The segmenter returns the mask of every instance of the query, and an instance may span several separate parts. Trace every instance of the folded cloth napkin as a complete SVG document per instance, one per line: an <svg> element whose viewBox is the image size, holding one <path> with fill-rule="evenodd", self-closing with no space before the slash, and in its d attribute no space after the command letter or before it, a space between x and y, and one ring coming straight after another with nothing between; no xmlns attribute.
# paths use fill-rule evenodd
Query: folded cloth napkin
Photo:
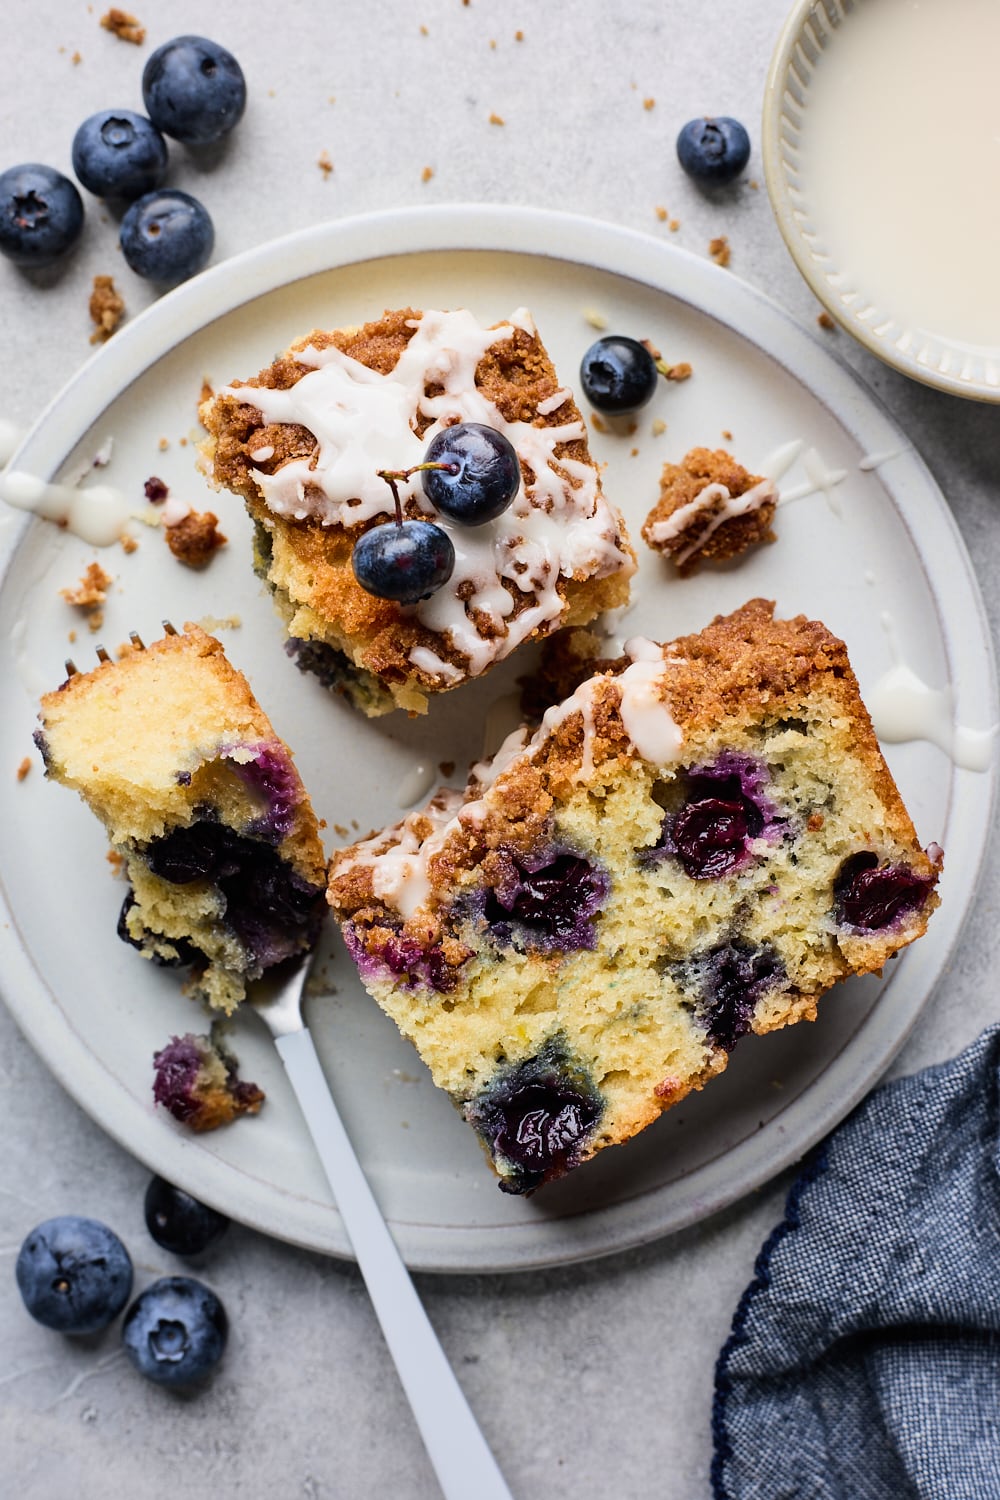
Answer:
<svg viewBox="0 0 1000 1500"><path fill-rule="evenodd" d="M808 1158L788 1197L785 1218L765 1242L716 1367L712 1483L716 1500L999 1500L1000 1488L1000 1027L993 1027L955 1060L880 1087Z"/></svg>

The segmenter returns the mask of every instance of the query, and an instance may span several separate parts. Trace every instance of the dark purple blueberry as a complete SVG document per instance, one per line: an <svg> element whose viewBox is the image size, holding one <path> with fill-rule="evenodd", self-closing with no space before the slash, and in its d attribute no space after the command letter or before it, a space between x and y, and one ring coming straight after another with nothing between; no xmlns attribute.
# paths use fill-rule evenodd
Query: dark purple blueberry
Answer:
<svg viewBox="0 0 1000 1500"><path fill-rule="evenodd" d="M593 918L605 902L611 886L608 874L585 858L568 851L551 850L533 859L501 854L502 876L494 887L483 894L482 916L497 941L535 950L556 951L593 948L597 942Z"/></svg>
<svg viewBox="0 0 1000 1500"><path fill-rule="evenodd" d="M168 498L169 488L163 480L156 476L150 476L144 483L145 498L154 504L162 503Z"/></svg>
<svg viewBox="0 0 1000 1500"><path fill-rule="evenodd" d="M22 267L40 268L57 262L75 245L82 231L84 219L83 202L75 185L61 173L43 164L28 163L10 168L0 174L0 252Z"/></svg>
<svg viewBox="0 0 1000 1500"><path fill-rule="evenodd" d="M196 1115L201 1107L196 1091L201 1076L204 1059L199 1039L190 1034L170 1039L170 1043L154 1055L154 1076L153 1093L155 1102L163 1106L182 1123L186 1123Z"/></svg>
<svg viewBox="0 0 1000 1500"><path fill-rule="evenodd" d="M685 123L677 137L676 148L679 161L686 174L702 183L714 185L732 182L745 167L750 155L751 146L748 134L742 124L730 117L701 117Z"/></svg>
<svg viewBox="0 0 1000 1500"><path fill-rule="evenodd" d="M227 835L231 832L219 823L195 822L191 827L178 827L148 845L144 852L147 863L153 874L174 884L187 884L202 880L212 880L227 861Z"/></svg>
<svg viewBox="0 0 1000 1500"><path fill-rule="evenodd" d="M166 42L153 52L147 61L142 76L143 99L150 118L163 133L188 145L206 145L220 140L238 124L246 107L246 84L240 65L229 51L211 40L193 35L183 35Z"/></svg>
<svg viewBox="0 0 1000 1500"><path fill-rule="evenodd" d="M301 800L301 793L295 772L282 745L277 744L252 746L252 759L245 761L232 759L232 747L229 752L235 772L250 788L264 799L268 810L250 825L248 830L251 834L279 844L293 828L296 810Z"/></svg>
<svg viewBox="0 0 1000 1500"><path fill-rule="evenodd" d="M169 1044L154 1055L153 1100L168 1110L179 1122L199 1131L213 1129L230 1121L245 1113L257 1113L266 1096L255 1083L241 1080L238 1075L238 1062L217 1037L217 1028L213 1028L213 1034L208 1036L186 1035L172 1038Z"/></svg>
<svg viewBox="0 0 1000 1500"><path fill-rule="evenodd" d="M201 203L191 195L175 189L165 189L145 194L130 205L121 222L119 240L126 262L136 274L165 287L171 287L194 275L207 264L214 246L214 227L207 211Z"/></svg>
<svg viewBox="0 0 1000 1500"><path fill-rule="evenodd" d="M585 1078L566 1064L564 1053L551 1047L502 1074L488 1089L464 1106L464 1116L479 1132L490 1149L501 1175L500 1190L515 1194L525 1194L574 1167L604 1110L601 1098Z"/></svg>
<svg viewBox="0 0 1000 1500"><path fill-rule="evenodd" d="M880 867L877 854L870 851L861 851L849 857L842 865L835 882L835 907L838 920L845 925L864 931L883 930L923 906L932 884L905 866L889 864Z"/></svg>
<svg viewBox="0 0 1000 1500"><path fill-rule="evenodd" d="M133 1275L132 1260L120 1239L105 1225L88 1217L64 1216L45 1221L32 1230L21 1246L15 1268L17 1284L28 1313L45 1327L69 1334L92 1334L106 1327L124 1307L131 1290Z"/></svg>
<svg viewBox="0 0 1000 1500"><path fill-rule="evenodd" d="M386 970L410 987L426 986L445 994L454 988L459 979L456 967L447 963L439 946L424 946L401 933L390 933L375 944L365 933L365 929L355 922L348 922L343 929L345 943L363 979L381 978Z"/></svg>
<svg viewBox="0 0 1000 1500"><path fill-rule="evenodd" d="M131 1362L140 1373L156 1383L174 1387L185 1386L204 1379L223 1356L228 1332L228 1320L222 1303L210 1288L190 1277L174 1276L160 1279L144 1289L129 1307L122 1328L123 1346Z"/></svg>
<svg viewBox="0 0 1000 1500"><path fill-rule="evenodd" d="M144 1217L149 1234L160 1247L177 1256L188 1256L200 1254L221 1236L230 1224L227 1218L191 1195L158 1176L154 1176L149 1183L144 1199Z"/></svg>
<svg viewBox="0 0 1000 1500"><path fill-rule="evenodd" d="M363 534L354 545L352 559L354 575L361 587L374 596L403 604L414 604L431 595L443 586L451 576L455 566L455 549L448 535L431 521L405 520L376 526Z"/></svg>
<svg viewBox="0 0 1000 1500"><path fill-rule="evenodd" d="M640 854L641 862L649 864L668 854L677 858L691 879L718 879L739 871L750 859L750 842L764 834L773 835L783 822L764 790L770 775L763 763L725 751L712 765L690 768L678 774L684 797L679 807L667 813L657 846Z"/></svg>
<svg viewBox="0 0 1000 1500"><path fill-rule="evenodd" d="M580 369L581 384L587 400L599 411L615 415L625 415L639 409L651 399L656 388L658 372L653 356L643 344L627 335L607 335L594 342L583 357Z"/></svg>
<svg viewBox="0 0 1000 1500"><path fill-rule="evenodd" d="M739 1039L750 1030L756 1008L763 995L786 981L784 965L776 951L767 944L753 945L739 938L734 938L693 956L686 965L698 994L700 1016L713 1043L727 1052L731 1051Z"/></svg>
<svg viewBox="0 0 1000 1500"><path fill-rule="evenodd" d="M87 118L76 132L72 146L73 169L82 185L89 191L102 198L133 200L160 187L167 173L167 147L162 135L147 117L128 110L103 110Z"/></svg>
<svg viewBox="0 0 1000 1500"><path fill-rule="evenodd" d="M509 507L518 492L521 476L519 460L509 440L497 429L478 423L459 423L443 429L434 436L425 452L424 463L447 464L447 469L428 469L422 473L423 490L438 512L463 525L478 526L495 519Z"/></svg>

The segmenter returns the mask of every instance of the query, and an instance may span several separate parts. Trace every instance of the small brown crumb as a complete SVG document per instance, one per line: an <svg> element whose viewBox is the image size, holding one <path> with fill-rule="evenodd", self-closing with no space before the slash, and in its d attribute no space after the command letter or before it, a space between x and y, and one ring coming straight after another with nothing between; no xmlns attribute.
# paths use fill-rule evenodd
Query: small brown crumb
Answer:
<svg viewBox="0 0 1000 1500"><path fill-rule="evenodd" d="M489 116L489 124L497 126L505 126L505 119L495 112L491 112Z"/></svg>
<svg viewBox="0 0 1000 1500"><path fill-rule="evenodd" d="M117 877L123 874L125 862L124 858L116 849L109 849L106 854L106 859L112 870L113 875Z"/></svg>
<svg viewBox="0 0 1000 1500"><path fill-rule="evenodd" d="M433 178L434 174L433 168L429 166L425 166L422 171L421 178L422 182L427 183Z"/></svg>
<svg viewBox="0 0 1000 1500"><path fill-rule="evenodd" d="M751 178L748 182L749 188L755 191L759 190L759 182L756 178Z"/></svg>
<svg viewBox="0 0 1000 1500"><path fill-rule="evenodd" d="M76 642L77 638L77 633L75 629L69 631L67 638L69 643L72 644Z"/></svg>
<svg viewBox="0 0 1000 1500"><path fill-rule="evenodd" d="M651 428L652 435L655 437L661 436L667 429L667 423L662 419L658 418L653 421Z"/></svg>
<svg viewBox="0 0 1000 1500"><path fill-rule="evenodd" d="M227 538L217 530L218 518L214 513L207 511L202 513L192 510L178 523L164 529L167 543L173 555L186 566L197 569L206 567L219 548L226 544Z"/></svg>
<svg viewBox="0 0 1000 1500"><path fill-rule="evenodd" d="M317 159L317 165L325 178L329 178L334 169L333 163L329 157L328 153L324 150Z"/></svg>
<svg viewBox="0 0 1000 1500"><path fill-rule="evenodd" d="M128 533L123 533L120 538L120 543L126 555L130 555L139 549L139 542Z"/></svg>
<svg viewBox="0 0 1000 1500"><path fill-rule="evenodd" d="M662 205L657 205L655 211L657 219L661 222L666 222L668 218L668 211L666 207Z"/></svg>
<svg viewBox="0 0 1000 1500"><path fill-rule="evenodd" d="M680 227L681 220L676 219L671 219L668 226L670 232L676 232Z"/></svg>
<svg viewBox="0 0 1000 1500"><path fill-rule="evenodd" d="M74 51L71 57L71 61L73 65L79 65L83 61L80 51Z"/></svg>
<svg viewBox="0 0 1000 1500"><path fill-rule="evenodd" d="M113 581L113 575L108 574L97 561L89 563L76 588L65 588L58 591L68 604L84 611L87 615L90 630L96 632L103 624L103 606L106 601L108 589Z"/></svg>
<svg viewBox="0 0 1000 1500"><path fill-rule="evenodd" d="M90 337L90 343L104 342L113 334L121 322L125 309L124 300L115 288L113 278L107 275L96 275L93 279L93 288L89 302L89 314L96 327Z"/></svg>
<svg viewBox="0 0 1000 1500"><path fill-rule="evenodd" d="M733 433L727 429L722 429L721 435L725 440L729 441L733 441Z"/></svg>
<svg viewBox="0 0 1000 1500"><path fill-rule="evenodd" d="M664 373L667 380L674 382L681 382L690 378L693 372L691 364L687 362L678 362L666 368Z"/></svg>
<svg viewBox="0 0 1000 1500"><path fill-rule="evenodd" d="M520 42L524 40L524 35L523 31L519 29L515 31L514 36L515 41Z"/></svg>
<svg viewBox="0 0 1000 1500"><path fill-rule="evenodd" d="M269 98L276 98L276 92L273 88L269 88L267 92Z"/></svg>
<svg viewBox="0 0 1000 1500"><path fill-rule="evenodd" d="M823 311L816 317L817 324L823 329L827 331L836 331L837 327L836 322L829 313Z"/></svg>
<svg viewBox="0 0 1000 1500"><path fill-rule="evenodd" d="M608 432L608 427L596 413L591 412L591 421L594 428L598 431L604 433Z"/></svg>
<svg viewBox="0 0 1000 1500"><path fill-rule="evenodd" d="M647 111L651 111L655 107L656 101L654 97L647 97L643 99L643 108Z"/></svg>
<svg viewBox="0 0 1000 1500"><path fill-rule="evenodd" d="M182 436L179 440L179 445L185 448L188 444L188 440L186 436Z"/></svg>
<svg viewBox="0 0 1000 1500"><path fill-rule="evenodd" d="M18 782L22 782L27 776L32 768L32 762L30 757L25 756L19 764L16 771L16 778Z"/></svg>
<svg viewBox="0 0 1000 1500"><path fill-rule="evenodd" d="M716 265L727 268L731 259L731 252L727 236L714 237L710 242L708 249L709 255Z"/></svg>
<svg viewBox="0 0 1000 1500"><path fill-rule="evenodd" d="M198 407L213 399L215 394L214 390L207 376L203 378L197 405Z"/></svg>
<svg viewBox="0 0 1000 1500"><path fill-rule="evenodd" d="M426 25L420 25L419 30L421 35L425 36L429 36L429 31Z"/></svg>
<svg viewBox="0 0 1000 1500"><path fill-rule="evenodd" d="M145 27L133 15L118 8L113 7L100 18L100 25L123 41L138 45L144 42L146 35Z"/></svg>
<svg viewBox="0 0 1000 1500"><path fill-rule="evenodd" d="M164 452L168 450L169 446L169 440L165 437L160 437L158 445L159 451Z"/></svg>
<svg viewBox="0 0 1000 1500"><path fill-rule="evenodd" d="M495 39L490 39L489 46L491 50L496 50L497 47L497 43Z"/></svg>
<svg viewBox="0 0 1000 1500"><path fill-rule="evenodd" d="M447 778L454 774L456 764L454 761L443 761L439 763L439 771L442 776Z"/></svg>
<svg viewBox="0 0 1000 1500"><path fill-rule="evenodd" d="M640 451L638 447L633 447L630 451L630 456L634 457L639 455Z"/></svg>
<svg viewBox="0 0 1000 1500"><path fill-rule="evenodd" d="M338 837L345 838L349 837L350 831L346 826L334 822L333 827L334 831Z"/></svg>

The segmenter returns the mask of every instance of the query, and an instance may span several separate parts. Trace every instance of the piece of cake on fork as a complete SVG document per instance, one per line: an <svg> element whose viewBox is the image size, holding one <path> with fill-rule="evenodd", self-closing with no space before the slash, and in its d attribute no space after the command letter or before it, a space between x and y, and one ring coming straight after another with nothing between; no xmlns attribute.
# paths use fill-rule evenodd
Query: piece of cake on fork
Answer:
<svg viewBox="0 0 1000 1500"><path fill-rule="evenodd" d="M537 732L512 735L492 762L475 767L465 793L442 793L403 822L337 853L331 860L329 898L366 987L409 1039L481 1137L507 1192L526 1192L633 1135L724 1068L738 1039L815 1016L818 998L840 978L873 972L923 932L937 899L940 848L923 850L878 745L843 644L817 621L773 619L773 606L757 599L695 634L662 646L633 640L626 658L597 672L546 713Z"/></svg>
<svg viewBox="0 0 1000 1500"><path fill-rule="evenodd" d="M43 697L36 740L49 777L77 791L103 823L130 882L118 923L119 936L155 963L189 968L189 992L228 1013L244 998L247 983L283 960L308 951L317 938L324 913L325 859L313 810L288 750L257 703L245 677L230 665L219 642L191 623L145 648L134 636L136 648L115 662L104 653L99 667L85 674L74 669L61 687Z"/></svg>
<svg viewBox="0 0 1000 1500"><path fill-rule="evenodd" d="M209 434L203 450L211 481L242 496L255 526L255 568L266 581L287 629L289 654L370 716L398 707L422 714L430 697L480 675L523 643L568 625L581 625L627 600L635 559L620 515L602 494L599 469L589 454L585 426L570 389L561 384L527 311L486 329L468 312L403 309L358 328L311 332L250 381L237 381L204 401L199 411ZM458 475L448 441L471 426L514 459L515 477L499 509L449 504L443 472ZM445 554L443 566L410 591L382 598L359 580L355 549L360 540L383 548L402 526ZM458 480L459 487L489 467L480 447ZM424 467L436 451L446 460Z"/></svg>

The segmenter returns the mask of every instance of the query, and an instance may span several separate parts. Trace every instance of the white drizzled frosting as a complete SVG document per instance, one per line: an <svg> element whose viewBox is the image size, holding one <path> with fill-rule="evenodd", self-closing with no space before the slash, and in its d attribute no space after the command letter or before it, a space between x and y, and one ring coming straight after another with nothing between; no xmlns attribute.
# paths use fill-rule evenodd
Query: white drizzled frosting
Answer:
<svg viewBox="0 0 1000 1500"><path fill-rule="evenodd" d="M171 494L167 498L159 512L160 522L164 528L170 528L178 525L191 514L192 506L187 502Z"/></svg>
<svg viewBox="0 0 1000 1500"><path fill-rule="evenodd" d="M120 491L108 485L96 484L82 488L50 483L23 471L9 470L0 475L0 500L17 509L30 512L42 518L62 525L89 544L104 547L118 541L126 529L134 508Z"/></svg>
<svg viewBox="0 0 1000 1500"><path fill-rule="evenodd" d="M714 482L707 485L690 501L681 506L666 518L653 524L649 529L649 538L654 545L674 540L699 518L704 518L704 524L698 531L693 540L675 554L676 562L683 565L693 554L702 548L720 526L730 519L748 514L759 509L769 501L777 501L777 492L771 478L764 478L741 495L733 497L727 486Z"/></svg>
<svg viewBox="0 0 1000 1500"><path fill-rule="evenodd" d="M829 468L816 448L808 447L802 457L802 465L807 477L803 483L781 493L780 504L784 505L822 492L833 514L840 516L841 512L839 500L833 493L834 489L847 478L847 470Z"/></svg>
<svg viewBox="0 0 1000 1500"><path fill-rule="evenodd" d="M392 492L377 471L407 469L419 464L433 435L454 422L478 422L498 429L510 440L531 480L522 482L511 507L496 520L478 527L462 526L435 512L424 492L419 474L397 483L401 499L432 519L450 536L457 558L449 584L407 611L467 660L467 672L474 676L509 653L536 629L554 624L564 611L557 587L560 578L604 577L631 568L614 513L600 492L597 471L591 464L557 455L557 449L586 436L580 419L554 425L507 421L475 383L476 370L487 349L512 339L515 328L534 334L530 314L521 309L497 329L483 329L468 311L427 311L412 321L413 334L390 374L382 375L336 348L306 347L294 356L308 371L288 390L233 386L221 393L257 407L266 423L300 424L314 436L317 445L308 457L288 460L271 475L258 468L251 471L267 507L280 516L349 527L395 512ZM409 657L418 668L447 675L439 657L429 664L425 648L416 647ZM563 389L539 404L541 417L553 413L570 398ZM514 618L515 598L506 585L534 600ZM414 429L429 421L422 437Z"/></svg>
<svg viewBox="0 0 1000 1500"><path fill-rule="evenodd" d="M932 689L901 659L892 619L884 613L882 619L894 661L892 666L865 696L877 737L888 744L922 740L938 746L960 768L976 771L987 771L993 761L998 733L998 725L986 730L975 730L956 723L953 688Z"/></svg>
<svg viewBox="0 0 1000 1500"><path fill-rule="evenodd" d="M371 867L373 894L408 919L429 902L432 890L430 863L455 833L481 824L486 814L486 796L497 780L519 760L530 757L562 723L579 712L582 722L581 762L573 780L588 780L594 769L593 746L596 733L595 713L597 694L611 684L619 690L619 717L639 756L657 765L672 764L679 756L684 737L662 695L667 673L681 658L665 658L661 646L639 636L625 645L632 663L616 678L600 675L589 678L566 700L549 708L532 736L524 725L509 735L492 758L472 766L466 794L442 789L425 809L410 815L405 821L356 845L351 856L336 860L332 874L335 880L357 866Z"/></svg>

